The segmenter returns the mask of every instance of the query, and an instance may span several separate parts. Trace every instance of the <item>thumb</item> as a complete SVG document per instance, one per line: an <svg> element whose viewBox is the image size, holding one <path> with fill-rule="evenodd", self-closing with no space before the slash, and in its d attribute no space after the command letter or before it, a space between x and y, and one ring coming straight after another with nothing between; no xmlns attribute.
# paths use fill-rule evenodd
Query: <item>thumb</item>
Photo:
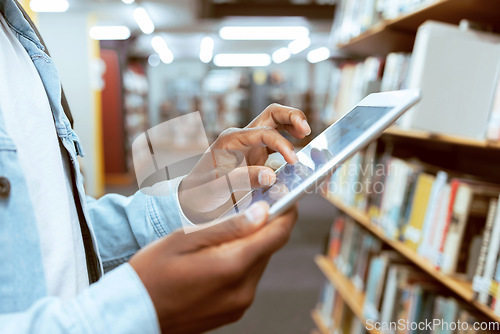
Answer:
<svg viewBox="0 0 500 334"><path fill-rule="evenodd" d="M191 252L196 251L202 248L217 246L224 243L233 241L250 235L264 226L268 217L269 205L263 200L252 205L242 213L239 214L222 221L216 221L206 224L207 226L201 226L203 229L189 234L183 252Z"/></svg>

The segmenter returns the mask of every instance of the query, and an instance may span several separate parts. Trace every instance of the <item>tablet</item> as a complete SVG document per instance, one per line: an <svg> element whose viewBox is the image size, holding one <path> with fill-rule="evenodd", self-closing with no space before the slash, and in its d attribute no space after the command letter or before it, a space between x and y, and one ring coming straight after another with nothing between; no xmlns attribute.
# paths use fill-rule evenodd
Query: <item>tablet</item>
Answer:
<svg viewBox="0 0 500 334"><path fill-rule="evenodd" d="M242 211L253 203L264 200L270 204L269 219L273 219L286 211L299 199L306 194L318 190L320 184L346 160L379 136L382 132L399 118L403 113L420 100L420 90L400 90L402 91L387 92L371 94L365 98L350 111L315 138L310 143L297 153L299 160L295 165L285 164L276 171L276 183L270 187L252 191L235 204L232 209L223 216Z"/></svg>

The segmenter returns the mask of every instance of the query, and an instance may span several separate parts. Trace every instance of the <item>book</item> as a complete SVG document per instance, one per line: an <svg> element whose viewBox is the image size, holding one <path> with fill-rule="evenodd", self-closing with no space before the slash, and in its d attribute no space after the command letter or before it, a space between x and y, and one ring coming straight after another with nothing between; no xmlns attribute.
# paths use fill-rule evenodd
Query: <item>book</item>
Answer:
<svg viewBox="0 0 500 334"><path fill-rule="evenodd" d="M370 264L369 272L366 285L365 298L363 308L363 312L366 319L378 321L380 318L380 312L382 300L384 292L385 283L388 269L391 264L399 264L408 262L399 253L392 251L384 251L378 256L373 258Z"/></svg>
<svg viewBox="0 0 500 334"><path fill-rule="evenodd" d="M332 225L330 232L330 237L328 251L328 257L333 260L336 259L340 252L342 241L342 237L345 223L345 219L342 215L337 217Z"/></svg>
<svg viewBox="0 0 500 334"><path fill-rule="evenodd" d="M451 187L449 183L444 186L438 199L438 204L437 202L438 210L438 214L433 218L435 218L432 223L435 227L433 231L429 237L429 247L430 249L427 255L427 259L437 267L435 268L440 268L442 261L440 250L441 241L445 238L445 228L448 210L448 207L450 200Z"/></svg>
<svg viewBox="0 0 500 334"><path fill-rule="evenodd" d="M332 325L332 321L333 307L335 300L335 288L330 282L326 281L323 285L318 302L316 308L321 319L327 328L330 328Z"/></svg>
<svg viewBox="0 0 500 334"><path fill-rule="evenodd" d="M485 223L490 199L498 196L499 192L498 186L486 183L473 181L462 179L455 179L451 181L452 189L456 189L454 202L448 215L447 222L448 226L443 253L443 262L442 271L449 274L465 271L465 264L459 269L460 261L463 265L465 259L464 255L469 252L463 248L470 244L463 242L464 235L472 241L472 237L478 233ZM469 229L469 233L466 233L466 229Z"/></svg>
<svg viewBox="0 0 500 334"><path fill-rule="evenodd" d="M415 186L415 191L411 205L411 213L408 222L404 228L404 242L411 250L417 251L419 245L422 239L424 221L433 184L435 180L435 176L425 173L420 173Z"/></svg>
<svg viewBox="0 0 500 334"><path fill-rule="evenodd" d="M422 239L418 248L418 253L425 258L430 259L434 257L431 246L431 237L436 234L436 229L438 224L436 224L437 220L440 215L440 200L443 195L443 191L446 185L448 177L447 173L440 171L437 174L430 193L422 230Z"/></svg>
<svg viewBox="0 0 500 334"><path fill-rule="evenodd" d="M388 172L385 185L385 195L381 203L380 214L380 220L381 226L386 232L387 236L393 239L397 238L399 234L399 223L403 206L404 196L408 185L407 180L413 171L409 164L399 159L394 158L389 161Z"/></svg>
<svg viewBox="0 0 500 334"><path fill-rule="evenodd" d="M339 254L334 261L336 266L344 275L348 276L347 274L349 270L348 265L349 267L349 258L351 250L352 245L354 240L354 236L358 227L356 225L352 220L347 219L345 220L344 233L342 239L341 247Z"/></svg>
<svg viewBox="0 0 500 334"><path fill-rule="evenodd" d="M496 262L500 249L500 210L496 209L495 216L491 233L491 238L489 244L485 263L484 264L483 275L482 279L488 282L493 281ZM489 290L479 290L478 300L480 303L487 304L488 298Z"/></svg>
<svg viewBox="0 0 500 334"><path fill-rule="evenodd" d="M366 279L367 279L368 269L371 259L375 256L379 254L382 248L382 243L379 239L367 233L363 235L362 242L360 250L352 278L352 282L356 288L360 291L364 291Z"/></svg>
<svg viewBox="0 0 500 334"><path fill-rule="evenodd" d="M474 299L478 299L481 288L480 286L482 281L481 279L483 275L486 259L488 252L489 245L494 221L497 209L497 205L498 201L494 199L491 199L488 211L488 214L482 240L481 249L477 260L477 264L473 283ZM477 281L480 280L480 282Z"/></svg>
<svg viewBox="0 0 500 334"><path fill-rule="evenodd" d="M403 53L389 53L387 56L384 70L381 83L381 91L392 91L397 90L404 89L410 61L411 54Z"/></svg>

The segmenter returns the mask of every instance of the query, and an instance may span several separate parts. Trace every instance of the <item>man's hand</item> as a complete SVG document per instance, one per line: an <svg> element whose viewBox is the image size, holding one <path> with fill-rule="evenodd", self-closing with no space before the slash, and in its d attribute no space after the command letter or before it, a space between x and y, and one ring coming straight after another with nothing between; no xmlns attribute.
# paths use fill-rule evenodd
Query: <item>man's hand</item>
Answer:
<svg viewBox="0 0 500 334"><path fill-rule="evenodd" d="M288 239L298 213L295 207L285 214L266 224L269 206L262 201L250 207L246 212L214 226L187 235L179 230L141 250L129 262L141 279L149 293L157 312L162 332L172 334L181 333L186 334L203 332L237 320L241 317L253 300L258 282L271 255L285 244Z"/></svg>
<svg viewBox="0 0 500 334"><path fill-rule="evenodd" d="M279 130L287 131L296 138L303 138L310 134L311 130L303 112L297 109L273 104L268 107L254 120L246 127L242 129L228 129L221 134L191 172L186 177L182 182L179 189L179 201L186 216L193 222L200 223L212 220L218 217L234 204L230 197L236 192L247 192L251 190L271 186L276 180L276 175L272 169L264 166L270 153L279 152L289 164L294 164L298 162L293 146L287 139L280 134ZM232 189L227 189L229 183Z"/></svg>

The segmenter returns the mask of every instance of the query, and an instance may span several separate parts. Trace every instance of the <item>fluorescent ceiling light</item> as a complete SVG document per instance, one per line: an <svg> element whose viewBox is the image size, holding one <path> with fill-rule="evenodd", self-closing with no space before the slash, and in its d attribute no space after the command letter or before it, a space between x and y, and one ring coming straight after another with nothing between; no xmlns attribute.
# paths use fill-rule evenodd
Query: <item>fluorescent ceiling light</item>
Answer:
<svg viewBox="0 0 500 334"><path fill-rule="evenodd" d="M30 8L35 12L64 12L68 10L69 6L69 4L67 0L31 0L30 3Z"/></svg>
<svg viewBox="0 0 500 334"><path fill-rule="evenodd" d="M131 4L135 2L135 0L122 0L123 3L127 4Z"/></svg>
<svg viewBox="0 0 500 334"><path fill-rule="evenodd" d="M271 26L267 27L259 26L228 26L220 29L219 34L222 39L229 40L293 40L306 37L309 35L309 31L307 27L301 26Z"/></svg>
<svg viewBox="0 0 500 334"><path fill-rule="evenodd" d="M97 40L125 40L129 38L131 33L128 27L124 26L92 26L90 30L89 34L92 39Z"/></svg>
<svg viewBox="0 0 500 334"><path fill-rule="evenodd" d="M289 49L284 47L277 50L272 54L272 58L273 62L278 64L283 62L287 60L291 57L291 53L290 53Z"/></svg>
<svg viewBox="0 0 500 334"><path fill-rule="evenodd" d="M219 54L214 57L214 65L221 67L256 67L267 66L271 64L271 57L267 54Z"/></svg>
<svg viewBox="0 0 500 334"><path fill-rule="evenodd" d="M159 36L155 36L152 40L151 44L152 44L153 49L157 52L160 58L160 60L166 64L169 64L173 62L174 58L174 56L172 52L169 48L164 38L163 38Z"/></svg>
<svg viewBox="0 0 500 334"><path fill-rule="evenodd" d="M147 12L143 7L139 7L134 10L133 15L139 27L144 34L150 34L154 32L155 28L154 24Z"/></svg>
<svg viewBox="0 0 500 334"><path fill-rule="evenodd" d="M208 63L212 60L213 56L214 46L214 40L210 37L207 36L202 39L200 46L200 51L199 56L200 60L204 63Z"/></svg>
<svg viewBox="0 0 500 334"><path fill-rule="evenodd" d="M317 63L325 60L329 58L330 56L330 50L326 47L322 47L313 50L309 52L307 56L307 60L311 63Z"/></svg>
<svg viewBox="0 0 500 334"><path fill-rule="evenodd" d="M311 44L311 41L309 37L303 37L305 38L300 38L293 41L289 43L288 48L292 54L297 54L303 51L308 48Z"/></svg>

